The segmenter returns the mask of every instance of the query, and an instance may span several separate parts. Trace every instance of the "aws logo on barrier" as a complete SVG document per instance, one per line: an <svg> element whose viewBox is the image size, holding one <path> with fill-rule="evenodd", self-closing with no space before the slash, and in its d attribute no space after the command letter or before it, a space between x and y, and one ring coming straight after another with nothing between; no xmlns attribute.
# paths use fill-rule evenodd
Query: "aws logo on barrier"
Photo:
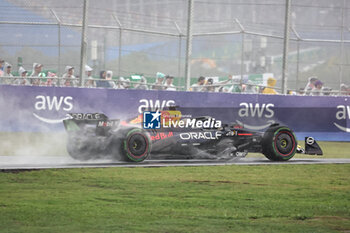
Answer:
<svg viewBox="0 0 350 233"><path fill-rule="evenodd" d="M242 102L244 103L240 103L240 108L238 112L238 116L242 118L252 118L250 117L266 118L267 120L266 124L255 126L257 125L251 125L243 123L239 120L236 120L237 123L243 126L248 129L255 130L260 130L264 129L268 127L276 121L270 119L274 117L274 109L273 111L274 104L270 103L265 104L265 103L262 104L258 103L252 104L254 103L248 103Z"/></svg>
<svg viewBox="0 0 350 233"><path fill-rule="evenodd" d="M350 120L350 106L340 105L338 105L337 108L336 119L339 120L345 121ZM342 126L335 122L332 123L339 129L345 132L350 133L350 128L345 127L347 126Z"/></svg>
<svg viewBox="0 0 350 233"><path fill-rule="evenodd" d="M56 119L50 119L39 115L40 112L54 111L58 112L62 110L66 112L70 112L73 108L73 97L69 96L47 96L39 95L35 97L36 101L34 105L35 110L39 113L33 113L34 116L38 119L46 123L54 124L59 123L63 123L61 122L69 117L67 117Z"/></svg>
<svg viewBox="0 0 350 233"><path fill-rule="evenodd" d="M141 113L142 113L145 111L162 110L166 107L170 107L175 105L175 101L173 100L155 100L141 99L139 102L140 104L138 108L138 112Z"/></svg>

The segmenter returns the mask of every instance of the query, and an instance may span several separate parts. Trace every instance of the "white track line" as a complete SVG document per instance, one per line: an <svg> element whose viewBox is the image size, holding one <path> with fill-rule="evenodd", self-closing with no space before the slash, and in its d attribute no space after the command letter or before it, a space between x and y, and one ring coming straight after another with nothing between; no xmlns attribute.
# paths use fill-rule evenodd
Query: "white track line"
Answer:
<svg viewBox="0 0 350 233"><path fill-rule="evenodd" d="M139 163L116 162L105 160L80 162L67 157L41 157L40 161L38 156L36 159L32 160L28 157L24 160L18 159L18 156L0 156L0 170L21 170L44 169L73 168L94 168L117 167L163 167L186 166L213 166L236 165L289 165L312 164L341 164L350 163L350 159L299 159L295 158L285 162L276 162L270 161L264 158L245 158L231 161L209 160L198 160L200 159L192 160L149 160Z"/></svg>

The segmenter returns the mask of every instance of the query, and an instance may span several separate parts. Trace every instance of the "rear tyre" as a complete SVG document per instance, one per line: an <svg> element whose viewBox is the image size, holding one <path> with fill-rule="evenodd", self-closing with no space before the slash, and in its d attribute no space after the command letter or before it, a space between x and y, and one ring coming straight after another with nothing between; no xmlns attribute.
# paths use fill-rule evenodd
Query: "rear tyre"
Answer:
<svg viewBox="0 0 350 233"><path fill-rule="evenodd" d="M267 129L263 136L262 145L262 152L267 159L274 161L286 161L290 159L295 155L297 148L297 143L296 138L292 130L287 127L283 126L274 126Z"/></svg>
<svg viewBox="0 0 350 233"><path fill-rule="evenodd" d="M121 160L125 161L134 162L140 162L146 159L149 155L151 151L151 141L148 135L144 130L138 128L135 128L128 130L125 137L122 141L121 150Z"/></svg>

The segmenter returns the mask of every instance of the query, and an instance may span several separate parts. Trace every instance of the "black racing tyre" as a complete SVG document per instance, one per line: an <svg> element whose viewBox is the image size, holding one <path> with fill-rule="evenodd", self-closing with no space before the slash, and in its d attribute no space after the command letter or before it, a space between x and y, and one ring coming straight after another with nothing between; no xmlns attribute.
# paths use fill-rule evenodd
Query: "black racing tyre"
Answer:
<svg viewBox="0 0 350 233"><path fill-rule="evenodd" d="M274 126L267 129L263 136L262 145L262 152L268 160L277 161L286 161L290 159L295 155L297 148L297 143L296 138L292 130L287 127L283 126Z"/></svg>
<svg viewBox="0 0 350 233"><path fill-rule="evenodd" d="M143 130L139 128L132 128L126 132L125 137L122 141L121 148L121 160L125 161L134 162L140 162L146 159L149 155L151 151L151 142L150 138L147 133Z"/></svg>

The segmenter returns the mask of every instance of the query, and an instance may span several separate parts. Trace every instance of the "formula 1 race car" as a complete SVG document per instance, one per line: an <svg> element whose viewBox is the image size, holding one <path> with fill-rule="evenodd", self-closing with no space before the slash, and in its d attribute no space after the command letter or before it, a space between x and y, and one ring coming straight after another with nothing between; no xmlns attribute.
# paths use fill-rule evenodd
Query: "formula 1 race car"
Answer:
<svg viewBox="0 0 350 233"><path fill-rule="evenodd" d="M267 159L274 161L286 161L290 159L297 153L301 153L318 155L322 155L322 151L316 141L311 137L305 138L305 149L297 145L297 140L292 130L285 126L274 124L267 128L265 132L257 132L244 129L241 125L231 124L223 124L219 126L210 123L213 119L209 117L198 117L194 119L181 119L185 124L186 120L193 124L197 122L204 126L205 124L209 127L191 128L176 127L181 125L176 123L174 127L165 127L147 130L140 127L140 117L127 121L122 121L118 119L110 119L103 114L99 113L77 114L69 114L70 118L63 121L65 128L68 133L67 150L71 157L78 160L103 159L110 159L122 161L139 162L151 157L152 159L159 158L184 159L203 158L223 159L227 160L231 159L244 157L250 152L256 152L264 154Z"/></svg>

